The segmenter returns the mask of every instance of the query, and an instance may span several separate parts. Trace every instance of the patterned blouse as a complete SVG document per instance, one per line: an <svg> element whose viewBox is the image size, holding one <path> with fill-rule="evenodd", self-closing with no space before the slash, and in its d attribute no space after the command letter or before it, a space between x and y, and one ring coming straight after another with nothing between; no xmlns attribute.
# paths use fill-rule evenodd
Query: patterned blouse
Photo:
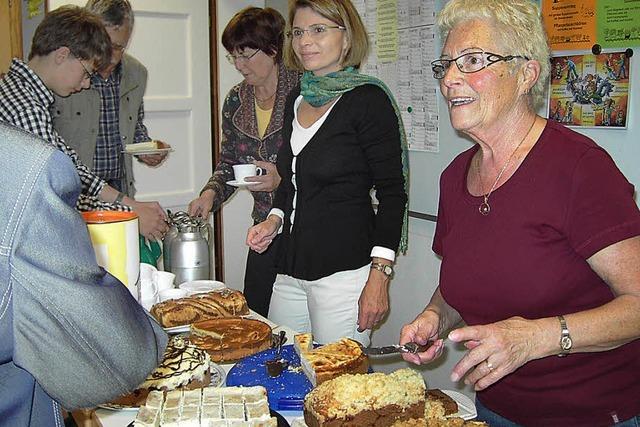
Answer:
<svg viewBox="0 0 640 427"><path fill-rule="evenodd" d="M225 99L222 112L222 135L220 160L215 169L213 175L201 191L212 189L215 193L212 211L216 211L234 192L236 188L225 183L234 179L232 165L248 163L255 161L267 161L275 164L279 149L283 142L282 131L286 100L291 90L298 84L300 76L298 72L287 70L281 62L278 66L278 83L271 118L263 138L259 136L255 107L255 100L253 87L244 81L233 87ZM265 219L271 208L274 192L256 191L250 191L255 201L251 219L259 223Z"/></svg>

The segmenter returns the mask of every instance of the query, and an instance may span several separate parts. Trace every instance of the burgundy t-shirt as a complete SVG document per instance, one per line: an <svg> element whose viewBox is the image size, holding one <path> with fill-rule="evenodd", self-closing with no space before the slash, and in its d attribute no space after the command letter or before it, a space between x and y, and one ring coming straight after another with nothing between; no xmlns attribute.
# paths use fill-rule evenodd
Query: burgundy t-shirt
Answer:
<svg viewBox="0 0 640 427"><path fill-rule="evenodd" d="M440 290L447 303L456 309L468 325L486 324L516 316L533 319L572 313L600 306L614 298L611 288L589 267L586 260L600 250L620 241L640 234L640 213L633 199L633 187L620 172L608 154L590 139L549 120L540 138L513 176L490 195L491 212L485 217L477 210L483 198L473 196L467 191L466 178L476 146L460 154L441 175L440 200L433 250L443 258L440 275ZM477 395L480 401L492 410L513 421L524 425L573 426L611 425L616 416L619 421L640 414L640 340L610 351L572 354L563 358L552 356L530 362Z"/></svg>

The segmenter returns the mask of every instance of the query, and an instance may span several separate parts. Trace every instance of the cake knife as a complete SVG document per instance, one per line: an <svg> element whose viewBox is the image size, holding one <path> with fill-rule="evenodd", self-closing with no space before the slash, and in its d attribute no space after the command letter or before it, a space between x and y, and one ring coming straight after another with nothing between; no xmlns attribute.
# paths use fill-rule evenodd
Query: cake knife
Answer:
<svg viewBox="0 0 640 427"><path fill-rule="evenodd" d="M410 342L403 345L395 345L379 347L362 347L363 353L369 356L381 355L385 355L397 353L411 353L413 354L426 351L430 347L434 344L434 341L429 340L425 345L421 345L414 342Z"/></svg>

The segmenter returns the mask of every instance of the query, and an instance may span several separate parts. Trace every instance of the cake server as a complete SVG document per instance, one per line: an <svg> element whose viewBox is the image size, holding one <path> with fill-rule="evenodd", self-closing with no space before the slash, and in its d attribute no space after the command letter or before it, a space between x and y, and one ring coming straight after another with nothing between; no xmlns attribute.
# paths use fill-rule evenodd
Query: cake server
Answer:
<svg viewBox="0 0 640 427"><path fill-rule="evenodd" d="M430 346L434 344L434 341L428 341L425 345L421 345L414 342L410 342L403 345L395 345L379 347L362 347L363 353L369 356L381 355L385 355L397 353L411 353L413 354L426 351Z"/></svg>

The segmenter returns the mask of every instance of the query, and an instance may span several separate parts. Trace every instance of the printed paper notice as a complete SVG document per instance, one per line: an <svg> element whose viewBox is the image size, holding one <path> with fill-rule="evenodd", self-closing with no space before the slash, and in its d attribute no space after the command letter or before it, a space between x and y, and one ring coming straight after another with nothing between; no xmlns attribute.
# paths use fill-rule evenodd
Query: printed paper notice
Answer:
<svg viewBox="0 0 640 427"><path fill-rule="evenodd" d="M543 0L543 9L542 11L544 23L552 50L566 50L589 49L596 43L596 0ZM613 0L615 2L620 3L626 0Z"/></svg>
<svg viewBox="0 0 640 427"><path fill-rule="evenodd" d="M640 45L640 0L598 0L597 15L598 19L597 34L599 44L604 47L612 47L627 48Z"/></svg>
<svg viewBox="0 0 640 427"><path fill-rule="evenodd" d="M397 61L398 55L398 28L397 5L397 0L378 0L377 5L377 27L376 25L377 41L376 48L378 61L381 63L389 63Z"/></svg>

